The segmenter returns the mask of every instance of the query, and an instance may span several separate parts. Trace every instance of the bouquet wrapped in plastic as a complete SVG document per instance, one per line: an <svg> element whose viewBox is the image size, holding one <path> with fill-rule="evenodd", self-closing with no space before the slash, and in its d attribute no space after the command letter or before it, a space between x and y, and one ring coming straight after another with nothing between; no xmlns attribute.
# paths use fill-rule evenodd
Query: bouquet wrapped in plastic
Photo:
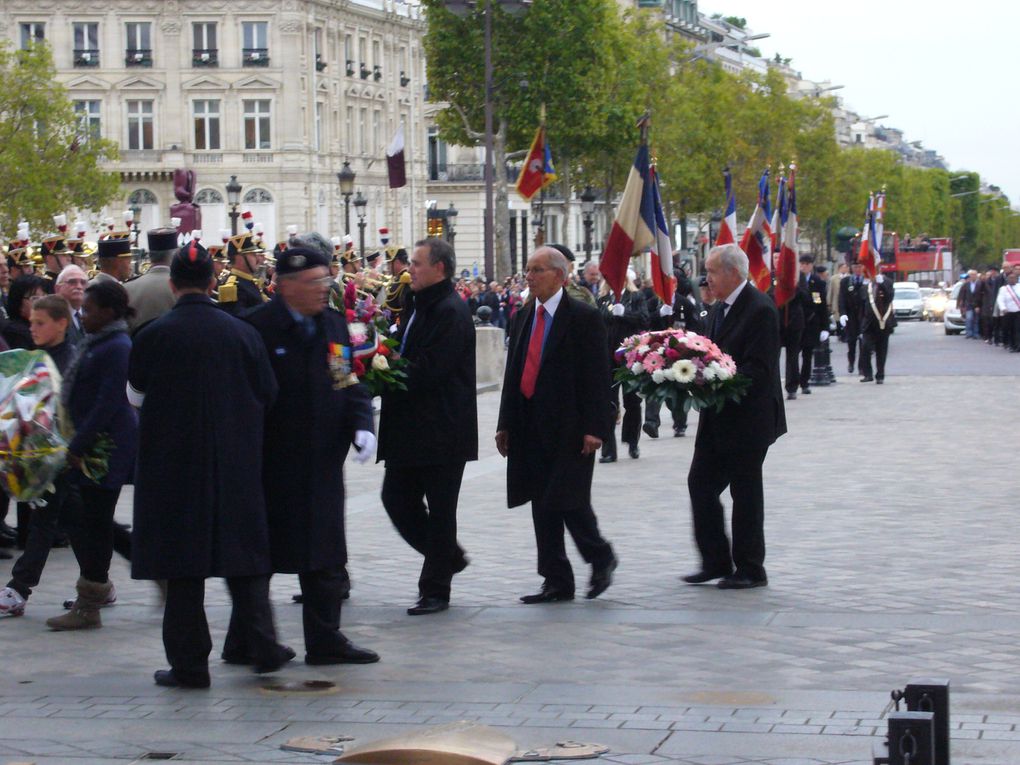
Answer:
<svg viewBox="0 0 1020 765"><path fill-rule="evenodd" d="M627 392L635 391L647 400L667 402L671 407L682 406L684 410L713 408L719 411L727 401L739 402L751 384L751 379L737 373L733 359L708 338L678 328L661 331L643 333L626 338L615 354L619 366L614 373L615 379L622 384Z"/></svg>
<svg viewBox="0 0 1020 765"><path fill-rule="evenodd" d="M68 440L59 428L60 388L60 375L52 361L44 351L14 350L0 353L0 483L7 494L15 500L26 502L37 500L52 486L54 480L65 466Z"/></svg>
<svg viewBox="0 0 1020 765"><path fill-rule="evenodd" d="M372 296L359 296L350 282L345 292L345 314L350 334L352 372L369 390L374 397L390 390L406 390L405 380L407 375L402 368L408 363L395 352L399 343L388 335L389 318Z"/></svg>

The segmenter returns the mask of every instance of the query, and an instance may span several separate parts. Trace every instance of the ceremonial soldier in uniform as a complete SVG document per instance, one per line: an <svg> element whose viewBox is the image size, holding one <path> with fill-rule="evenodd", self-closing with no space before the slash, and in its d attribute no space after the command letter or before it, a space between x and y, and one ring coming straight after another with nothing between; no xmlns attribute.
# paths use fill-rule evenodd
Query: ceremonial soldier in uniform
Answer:
<svg viewBox="0 0 1020 765"><path fill-rule="evenodd" d="M863 311L861 319L861 382L869 382L873 380L878 384L882 384L884 380L889 337L896 325L895 313L893 309L894 289L892 282L880 273L872 280L866 280L863 299ZM871 359L873 352L875 356L875 368L873 376Z"/></svg>
<svg viewBox="0 0 1020 765"><path fill-rule="evenodd" d="M172 228L159 228L148 231L149 258L150 266L145 273L125 283L125 288L128 293L130 306L136 311L135 316L128 320L129 331L133 334L148 323L169 311L174 306L175 300L170 284L170 262L177 250L178 232Z"/></svg>
<svg viewBox="0 0 1020 765"><path fill-rule="evenodd" d="M826 301L826 283L814 270L814 257L810 255L802 255L799 259L801 273L799 279L801 291L805 298L804 311L804 328L801 341L800 352L801 360L799 378L800 389L803 394L811 394L810 383L814 348L828 338L827 326L828 316L828 309Z"/></svg>
<svg viewBox="0 0 1020 765"><path fill-rule="evenodd" d="M778 308L780 319L780 330L782 347L785 351L785 387L788 401L796 399L800 376L800 353L804 331L806 309L810 304L811 299L800 279L793 294L786 304ZM776 282L774 277L772 291L774 296Z"/></svg>
<svg viewBox="0 0 1020 765"><path fill-rule="evenodd" d="M392 323L402 327L402 320L409 312L409 307L411 300L411 277L408 269L409 263L409 256L405 249L401 248L396 250L389 263L390 267L391 280L386 289L385 296L382 302L382 308L390 312Z"/></svg>
<svg viewBox="0 0 1020 765"><path fill-rule="evenodd" d="M307 664L373 663L379 658L375 652L355 646L339 629L347 556L345 536L343 465L352 444L358 452L356 460L364 463L376 450L370 394L353 373L350 336L342 313L326 310L330 284L328 257L314 249L290 246L277 263L277 288L273 300L244 316L262 336L281 392L267 414L262 477L267 506L273 572L297 574L302 591L303 625Z"/></svg>
<svg viewBox="0 0 1020 765"><path fill-rule="evenodd" d="M44 272L43 277L48 283L48 292L52 293L57 277L64 268L72 262L67 246L65 237L61 235L44 237L40 245L40 251L42 256Z"/></svg>
<svg viewBox="0 0 1020 765"><path fill-rule="evenodd" d="M98 243L96 260L98 271L93 278L92 282L99 282L109 280L120 283L125 281L130 277L132 269L132 256L129 232L112 232L103 237Z"/></svg>
<svg viewBox="0 0 1020 765"><path fill-rule="evenodd" d="M265 303L268 299L263 289L263 281L260 274L265 262L265 251L258 245L250 232L244 232L230 238L227 245L227 256L231 267L223 273L217 292L219 306L233 315L239 316Z"/></svg>
<svg viewBox="0 0 1020 765"><path fill-rule="evenodd" d="M848 370L850 374L854 374L863 309L865 289L863 278L863 266L855 261L851 266L851 274L840 281L838 307L840 313L839 322L844 330L844 337L847 344Z"/></svg>

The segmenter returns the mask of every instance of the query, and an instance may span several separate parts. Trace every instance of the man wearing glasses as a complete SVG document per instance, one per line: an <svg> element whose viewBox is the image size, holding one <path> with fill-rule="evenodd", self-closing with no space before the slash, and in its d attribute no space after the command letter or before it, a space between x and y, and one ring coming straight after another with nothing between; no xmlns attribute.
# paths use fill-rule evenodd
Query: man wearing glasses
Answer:
<svg viewBox="0 0 1020 765"><path fill-rule="evenodd" d="M55 282L55 293L66 299L71 308L71 320L66 333L67 340L73 345L77 345L84 336L85 332L81 321L81 310L84 298L84 291L88 284L87 274L77 265L67 265L58 275Z"/></svg>
<svg viewBox="0 0 1020 765"><path fill-rule="evenodd" d="M304 247L289 247L277 261L275 299L244 316L263 337L279 387L279 395L267 414L263 466L263 484L266 498L273 572L298 574L302 594L303 624L307 665L378 662L377 653L354 645L339 629L347 557L344 521L343 464L352 444L358 452L354 460L363 464L376 450L371 398L352 371L350 334L342 313L326 310L330 284L329 260L322 252ZM232 624L223 650L226 655L244 655L245 648Z"/></svg>

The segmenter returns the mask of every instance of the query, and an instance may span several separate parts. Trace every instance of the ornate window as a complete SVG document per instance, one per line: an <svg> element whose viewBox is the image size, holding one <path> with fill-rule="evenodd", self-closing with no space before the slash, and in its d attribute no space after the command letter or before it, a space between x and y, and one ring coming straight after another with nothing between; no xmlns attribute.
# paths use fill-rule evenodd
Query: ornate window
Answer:
<svg viewBox="0 0 1020 765"><path fill-rule="evenodd" d="M158 204L158 200L154 193L147 189L138 189L131 194L128 199L128 203L130 206L153 205Z"/></svg>
<svg viewBox="0 0 1020 765"><path fill-rule="evenodd" d="M195 202L200 205L206 205L223 204L224 202L223 196L217 191L209 188L205 188L200 190L196 195Z"/></svg>
<svg viewBox="0 0 1020 765"><path fill-rule="evenodd" d="M245 204L270 204L274 202L272 195L266 190L258 188L247 191L242 199Z"/></svg>

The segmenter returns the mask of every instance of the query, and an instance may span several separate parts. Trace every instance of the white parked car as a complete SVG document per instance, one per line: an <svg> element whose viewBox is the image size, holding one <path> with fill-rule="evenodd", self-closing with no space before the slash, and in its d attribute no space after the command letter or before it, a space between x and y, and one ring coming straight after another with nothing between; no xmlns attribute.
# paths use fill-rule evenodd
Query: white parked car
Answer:
<svg viewBox="0 0 1020 765"><path fill-rule="evenodd" d="M924 302L919 287L914 282L902 282L894 284L894 291L893 308L897 319L902 320L916 319L921 321L924 311Z"/></svg>
<svg viewBox="0 0 1020 765"><path fill-rule="evenodd" d="M943 317L944 330L946 335L961 334L965 329L965 320L957 306L957 300L961 287L964 282L959 281L952 287Z"/></svg>

